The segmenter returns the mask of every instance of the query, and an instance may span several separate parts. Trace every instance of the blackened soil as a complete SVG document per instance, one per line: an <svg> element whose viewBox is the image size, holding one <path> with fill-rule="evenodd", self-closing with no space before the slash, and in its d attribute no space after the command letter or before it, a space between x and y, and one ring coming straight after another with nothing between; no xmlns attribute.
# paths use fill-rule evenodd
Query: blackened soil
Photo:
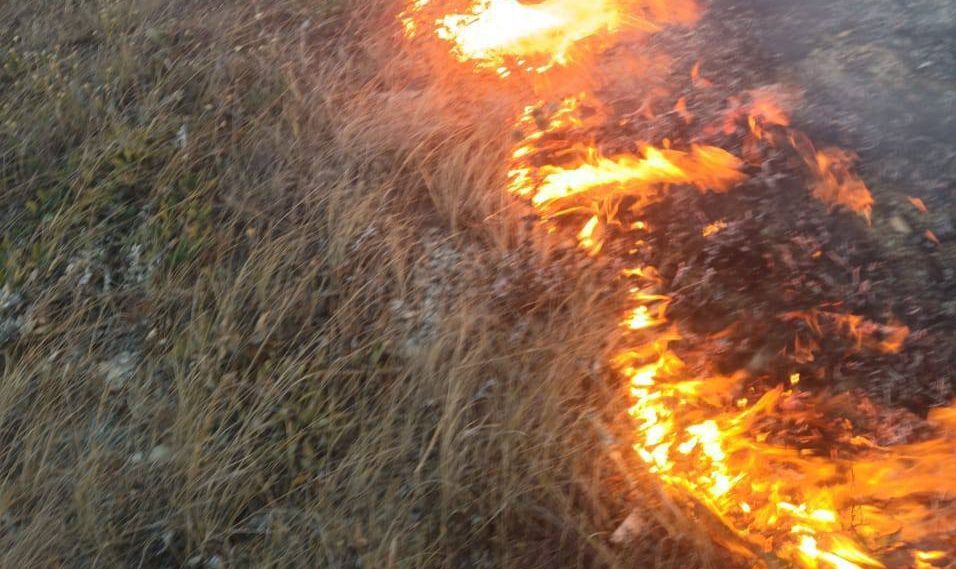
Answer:
<svg viewBox="0 0 956 569"><path fill-rule="evenodd" d="M656 118L617 122L598 138L612 151L639 140L659 144L712 143L744 156L754 151L742 148L741 137L705 128L719 123L730 98L773 84L794 95L793 126L807 133L818 147L836 146L859 154L858 170L876 199L871 222L842 209L831 210L810 196L807 173L792 151L764 147L749 159L749 180L731 193L702 195L691 189L676 191L643 214L652 227L648 262L658 265L676 299L670 314L701 334L723 333L726 347L718 365L727 370L744 368L773 382L799 370L810 389L860 390L882 405L908 408L919 413L951 401L956 380L956 55L956 6L944 0L850 2L817 0L796 3L747 0L715 0L701 24L692 30L669 30L640 48L669 56L669 75L644 87L627 84L628 93L613 93L618 116L630 116L651 91L666 85L667 95L654 95ZM791 314L813 310L861 316L869 332L866 346L833 322L816 329ZM877 347L901 324L910 328L910 335L898 353ZM694 118L689 124L678 112L665 112L681 96ZM718 220L727 226L710 237L703 237L704 228ZM691 69L697 63L707 86L691 80ZM918 198L928 211L922 212L911 198ZM810 352L800 349L800 343L813 344Z"/></svg>

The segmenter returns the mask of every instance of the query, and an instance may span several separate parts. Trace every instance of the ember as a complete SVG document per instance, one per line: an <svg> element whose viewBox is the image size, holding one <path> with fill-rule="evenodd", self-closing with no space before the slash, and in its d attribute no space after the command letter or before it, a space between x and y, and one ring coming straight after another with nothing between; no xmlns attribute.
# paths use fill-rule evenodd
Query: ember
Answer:
<svg viewBox="0 0 956 569"><path fill-rule="evenodd" d="M956 410L936 409L926 419L927 438L882 447L823 394L810 394L796 369L758 381L746 370L724 375L710 363L705 345L695 350L684 348L686 334L667 316L671 301L655 268L636 264L620 276L632 285L622 323L625 346L611 357L612 368L627 382L636 453L669 488L706 508L757 556L768 554L802 567L856 568L898 566L901 554L912 567L931 567L951 554L938 549L917 549L949 529L956 520L956 507L946 495L947 473L956 467ZM622 120L599 111L584 112L584 101L601 100L601 90L568 94L558 86L527 103L513 126L520 135L507 166L509 192L529 201L543 218L554 221L559 216L577 219L577 243L592 256L608 254L606 227L613 222L634 232L648 230L640 215L673 188L686 185L702 192L728 192L747 179L745 161L719 145L703 143L705 133L719 134L756 153L784 147L807 172L809 193L832 208L843 207L870 220L874 198L853 169L854 155L836 148L817 149L807 136L791 126L788 110L795 102L772 88L751 91L728 101L722 121L700 127L701 137L679 148L667 138L655 144L637 138L610 151L600 140ZM533 5L511 0L482 0L448 14L442 11L444 2L416 1L402 15L407 34L430 30L459 61L507 78L518 72L545 75L558 66L575 69L577 49L609 44L624 27L650 32L672 24L693 25L699 14L692 2L547 0ZM895 321L877 322L849 312L820 308L778 316L781 322L801 321L809 333L793 337L794 363L811 364L820 345L839 337L848 337L853 350L878 355L899 352L911 331ZM698 122L682 96L671 106L685 128ZM718 239L729 225L723 219L706 225L701 237ZM713 84L700 76L700 62L690 70L697 89L710 89ZM647 106L627 114L630 120L646 115Z"/></svg>

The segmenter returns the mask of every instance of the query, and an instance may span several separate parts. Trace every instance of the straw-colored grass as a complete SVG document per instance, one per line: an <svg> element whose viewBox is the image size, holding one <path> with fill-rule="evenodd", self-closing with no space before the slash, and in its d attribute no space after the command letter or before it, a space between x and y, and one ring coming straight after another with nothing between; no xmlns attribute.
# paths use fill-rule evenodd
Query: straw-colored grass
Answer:
<svg viewBox="0 0 956 569"><path fill-rule="evenodd" d="M19 0L0 4L0 567L692 567L702 564L692 542L661 530L653 488L599 431L626 433L624 390L600 368L618 309L609 272L555 243L521 218L524 210L501 190L509 103L488 98L480 110L460 104L412 55L396 50L394 6L332 0ZM627 548L610 544L609 535L632 508L646 508L647 532Z"/></svg>

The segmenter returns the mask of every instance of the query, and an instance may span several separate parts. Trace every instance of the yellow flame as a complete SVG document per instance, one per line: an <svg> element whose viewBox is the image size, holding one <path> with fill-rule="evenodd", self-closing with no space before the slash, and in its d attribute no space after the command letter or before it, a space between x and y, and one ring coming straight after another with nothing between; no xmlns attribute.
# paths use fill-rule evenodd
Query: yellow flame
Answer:
<svg viewBox="0 0 956 569"><path fill-rule="evenodd" d="M612 0L551 0L536 4L524 4L516 0L484 0L475 4L468 13L447 15L438 21L437 35L441 38L453 42L455 46L453 52L459 60L475 62L479 67L499 68L506 63L514 63L529 71L544 71L555 65L563 65L569 62L571 48L580 41L599 33L613 30L619 25L621 17L617 3Z"/></svg>
<svg viewBox="0 0 956 569"><path fill-rule="evenodd" d="M600 221L597 215L593 215L580 231L578 235L578 242L582 249L586 250L589 254L593 256L598 254L602 248L603 242L598 235L600 228Z"/></svg>
<svg viewBox="0 0 956 569"><path fill-rule="evenodd" d="M563 199L597 189L608 188L604 195L616 194L644 194L661 184L691 184L703 189L722 191L743 178L739 171L740 161L719 148L694 146L690 153L673 150L663 150L648 146L643 149L643 156L626 155L613 158L605 158L592 151L583 164L573 168L547 167L541 169L543 180L532 199L534 204L539 205Z"/></svg>

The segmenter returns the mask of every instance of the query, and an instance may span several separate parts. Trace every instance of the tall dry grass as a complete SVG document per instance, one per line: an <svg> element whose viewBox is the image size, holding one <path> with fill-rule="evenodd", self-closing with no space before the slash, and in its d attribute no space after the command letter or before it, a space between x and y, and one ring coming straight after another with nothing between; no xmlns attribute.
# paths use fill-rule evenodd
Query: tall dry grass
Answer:
<svg viewBox="0 0 956 569"><path fill-rule="evenodd" d="M0 308L0 567L691 567L707 563L692 539L665 530L654 489L629 460L622 390L600 367L616 316L613 278L522 219L526 212L500 191L511 102L493 97L463 98L396 42L392 6L384 2L139 0L60 0L0 4L0 217L3 223ZM635 506L647 516L646 535L624 548L610 545L609 534ZM620 436L620 447L600 436L601 423Z"/></svg>

